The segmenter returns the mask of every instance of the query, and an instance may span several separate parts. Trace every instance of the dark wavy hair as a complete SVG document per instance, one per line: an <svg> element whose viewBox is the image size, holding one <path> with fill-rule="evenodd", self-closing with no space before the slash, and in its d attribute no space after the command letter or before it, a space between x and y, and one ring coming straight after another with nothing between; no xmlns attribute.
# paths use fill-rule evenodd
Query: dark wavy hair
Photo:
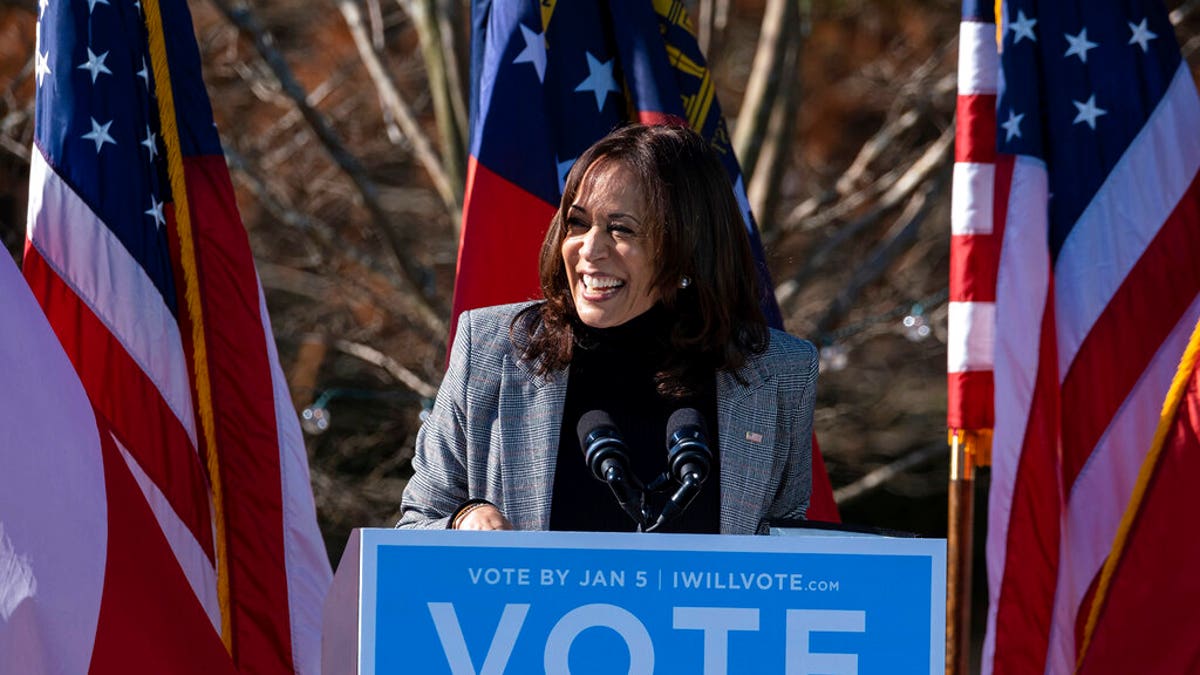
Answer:
<svg viewBox="0 0 1200 675"><path fill-rule="evenodd" d="M715 150L698 134L683 126L629 125L614 131L591 146L576 160L566 180L562 199L542 245L540 257L540 280L545 302L526 309L514 319L511 330L526 333L524 356L542 376L569 366L580 325L561 253L569 207L574 203L589 169L602 163L618 162L637 176L647 203L649 249L658 267L651 281L672 320L670 334L661 337L665 360L656 377L659 393L677 397L693 393L714 370L738 371L749 355L765 351L770 335L760 304L759 279L742 215L727 174ZM680 289L680 280L686 276L692 283Z"/></svg>

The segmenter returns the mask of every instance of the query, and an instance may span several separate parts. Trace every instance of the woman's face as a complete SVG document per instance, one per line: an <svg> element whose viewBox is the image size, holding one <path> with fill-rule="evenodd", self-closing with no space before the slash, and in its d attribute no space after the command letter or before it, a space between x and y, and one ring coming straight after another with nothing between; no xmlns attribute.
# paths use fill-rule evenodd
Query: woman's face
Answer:
<svg viewBox="0 0 1200 675"><path fill-rule="evenodd" d="M647 205L635 175L620 162L600 160L588 168L576 197L566 213L566 235L560 248L576 311L585 325L598 328L617 326L645 312L657 302L660 294L652 285L655 270L651 258Z"/></svg>

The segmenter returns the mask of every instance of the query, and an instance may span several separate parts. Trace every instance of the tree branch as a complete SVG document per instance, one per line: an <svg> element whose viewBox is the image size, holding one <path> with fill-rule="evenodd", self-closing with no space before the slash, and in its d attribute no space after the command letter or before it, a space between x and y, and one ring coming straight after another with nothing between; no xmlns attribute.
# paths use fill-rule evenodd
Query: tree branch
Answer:
<svg viewBox="0 0 1200 675"><path fill-rule="evenodd" d="M914 70L908 80L898 88L899 94L891 106L886 121L867 142L863 144L854 159L837 182L834 190L808 199L796 206L785 220L785 229L791 229L798 223L812 218L819 210L855 194L866 180L870 166L896 144L905 133L915 127L918 122L928 117L931 111L929 101L952 93L955 83L955 76L950 74L936 81L931 81L937 74L940 66L957 45L957 36L951 38ZM856 204L850 207L851 211L858 209ZM828 223L824 221L813 227ZM803 229L811 227L807 223Z"/></svg>
<svg viewBox="0 0 1200 675"><path fill-rule="evenodd" d="M738 114L733 140L733 147L747 182L751 180L756 167L759 150L767 126L778 87L788 40L794 35L799 39L798 22L798 0L768 0L762 23L759 42L755 55L744 99Z"/></svg>
<svg viewBox="0 0 1200 675"><path fill-rule="evenodd" d="M797 207L783 222L784 230L801 230L808 231L820 228L846 216L875 200L879 200L878 208L891 208L905 198L942 162L948 157L954 141L954 125L950 124L943 132L939 138L929 145L917 161L907 166L898 166L887 173L870 186L851 193L832 207L818 214L812 214L807 202Z"/></svg>
<svg viewBox="0 0 1200 675"><path fill-rule="evenodd" d="M450 19L441 9L439 0L403 0L412 15L417 30L442 148L442 160L445 173L455 190L456 204L460 209L465 185L466 139L466 112L461 97L460 83L454 58L454 38ZM461 218L454 218L456 232L461 225Z"/></svg>
<svg viewBox="0 0 1200 675"><path fill-rule="evenodd" d="M834 500L840 507L849 504L882 487L892 480L908 471L934 459L947 455L947 445L940 441L915 450L884 466L872 471L853 483L834 490Z"/></svg>
<svg viewBox="0 0 1200 675"><path fill-rule="evenodd" d="M260 56L267 64L287 96L300 111L333 160L352 181L372 218L376 231L388 245L403 281L415 302L415 309L422 322L432 329L444 325L429 299L422 291L422 281L427 275L426 271L407 254L411 242L390 225L388 216L379 205L377 187L356 157L347 151L336 133L323 115L309 104L304 89L295 78L283 57L275 47L273 38L247 6L241 5L234 7L229 0L211 0L220 12L244 35L251 39Z"/></svg>
<svg viewBox="0 0 1200 675"><path fill-rule="evenodd" d="M699 0L699 4L697 16L696 34L698 45L703 54L708 55L711 42L715 17L715 0Z"/></svg>
<svg viewBox="0 0 1200 675"><path fill-rule="evenodd" d="M446 206L453 222L457 223L460 219L461 185L456 190L454 181L447 171L445 166L420 127L412 110L404 99L378 53L373 47L357 0L337 0L337 5L343 16L353 38L361 58L376 89L382 104L393 117L412 146L413 153L430 178ZM432 90L438 90L431 73L430 85Z"/></svg>
<svg viewBox="0 0 1200 675"><path fill-rule="evenodd" d="M463 74L468 57L466 50L467 43L461 9L458 0L440 0L438 15L439 32L446 65L447 82L451 93L450 97L460 135L464 140L464 148L469 139L469 128L467 96L467 90Z"/></svg>
<svg viewBox="0 0 1200 675"><path fill-rule="evenodd" d="M391 357L367 345L346 340L338 340L333 344L337 350L365 361L384 370L397 380L422 397L431 399L437 395L437 387L425 381Z"/></svg>
<svg viewBox="0 0 1200 675"><path fill-rule="evenodd" d="M905 169L894 169L872 186L853 193L843 202L823 213L817 224L805 224L804 229L811 229L827 223L876 199L873 208L827 237L790 278L776 286L776 299L785 315L792 311L792 307L805 283L831 259L833 253L859 233L873 225L910 195L934 171L948 159L954 136L954 125L951 125L923 151L920 158Z"/></svg>
<svg viewBox="0 0 1200 675"><path fill-rule="evenodd" d="M757 164L748 185L747 194L753 213L757 214L760 230L766 234L778 229L775 214L779 198L780 184L787 166L797 118L796 103L799 98L800 84L799 56L802 50L802 37L788 42L782 68L785 74L781 78L759 154Z"/></svg>
<svg viewBox="0 0 1200 675"><path fill-rule="evenodd" d="M23 162L27 165L31 160L30 149L17 141L6 134L0 134L0 149L4 150Z"/></svg>
<svg viewBox="0 0 1200 675"><path fill-rule="evenodd" d="M899 255L917 240L918 231L928 211L929 197L940 187L936 180L912 198L885 238L856 270L828 307L816 324L818 334L827 334L852 305L862 289L879 278Z"/></svg>
<svg viewBox="0 0 1200 675"><path fill-rule="evenodd" d="M837 181L836 189L839 194L847 194L858 188L864 182L869 166L897 141L901 135L914 127L921 116L918 110L910 108L900 115L887 122L863 145L851 164Z"/></svg>
<svg viewBox="0 0 1200 675"><path fill-rule="evenodd" d="M1169 19L1173 25L1177 26L1190 16L1200 5L1200 0L1187 0L1169 14Z"/></svg>

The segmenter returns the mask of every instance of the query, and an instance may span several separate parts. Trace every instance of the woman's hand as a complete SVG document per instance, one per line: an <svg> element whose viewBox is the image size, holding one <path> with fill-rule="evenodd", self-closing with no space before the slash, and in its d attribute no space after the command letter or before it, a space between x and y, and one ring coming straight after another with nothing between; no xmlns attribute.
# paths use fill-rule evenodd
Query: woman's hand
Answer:
<svg viewBox="0 0 1200 675"><path fill-rule="evenodd" d="M489 504L481 504L472 508L458 520L455 529L466 530L512 530L513 526L496 506Z"/></svg>

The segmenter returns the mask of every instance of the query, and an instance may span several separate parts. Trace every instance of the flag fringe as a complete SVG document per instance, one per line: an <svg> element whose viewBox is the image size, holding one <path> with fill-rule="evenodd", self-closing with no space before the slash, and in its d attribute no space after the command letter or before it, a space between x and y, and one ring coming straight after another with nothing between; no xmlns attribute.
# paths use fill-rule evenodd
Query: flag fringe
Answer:
<svg viewBox="0 0 1200 675"><path fill-rule="evenodd" d="M156 89L161 132L166 150L168 174L175 206L177 233L180 245L181 266L185 280L185 298L192 329L192 347L198 410L203 431L206 463L212 488L214 510L218 601L221 617L221 636L227 650L232 654L232 617L229 581L229 567L223 494L219 460L216 446L215 425L207 358L203 311L201 304L195 246L190 217L190 209L175 110L162 18L158 0L145 0L143 6Z"/></svg>
<svg viewBox="0 0 1200 675"><path fill-rule="evenodd" d="M1167 437L1195 366L1200 349L1200 322L1198 322L1192 333L1168 393L1164 401L1158 425L1149 451L1142 464L1134 490L1121 521L1110 552L1105 561L1090 610L1076 662L1076 671L1081 667L1088 650L1114 575L1131 533L1133 523L1140 509L1158 464Z"/></svg>
<svg viewBox="0 0 1200 675"><path fill-rule="evenodd" d="M995 0L994 5L994 18L996 30L996 37L997 51L1002 51L1003 37L1003 21L1002 17L1003 5L1003 0Z"/></svg>

